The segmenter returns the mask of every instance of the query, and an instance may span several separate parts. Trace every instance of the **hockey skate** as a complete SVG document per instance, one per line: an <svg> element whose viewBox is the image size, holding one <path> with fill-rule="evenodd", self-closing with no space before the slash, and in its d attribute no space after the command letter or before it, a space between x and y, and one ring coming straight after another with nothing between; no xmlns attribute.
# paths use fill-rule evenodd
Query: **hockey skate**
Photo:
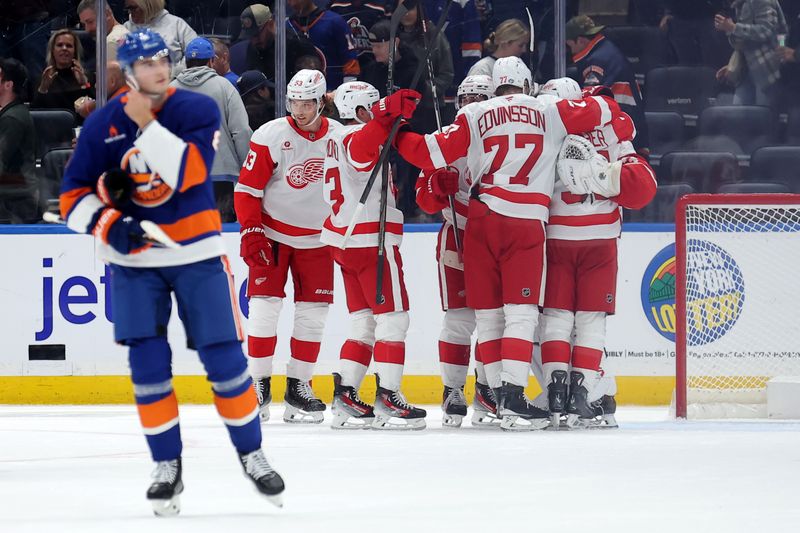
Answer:
<svg viewBox="0 0 800 533"><path fill-rule="evenodd" d="M326 405L314 395L310 382L302 381L295 378L287 378L285 398L286 407L284 412L283 419L286 423L314 424L318 424L322 422L324 418L323 412L325 411Z"/></svg>
<svg viewBox="0 0 800 533"><path fill-rule="evenodd" d="M570 429L579 429L587 427L585 421L595 419L595 410L588 401L588 391L584 383L585 377L583 373L578 371L573 370L570 374L570 384L569 388L570 392L566 408L567 417L566 422L566 426Z"/></svg>
<svg viewBox="0 0 800 533"><path fill-rule="evenodd" d="M331 425L332 429L369 429L375 417L372 406L362 401L354 387L341 385L341 377L338 373L334 373L334 397L332 405L333 421Z"/></svg>
<svg viewBox="0 0 800 533"><path fill-rule="evenodd" d="M527 431L547 428L550 422L549 412L536 406L529 400L524 391L524 387L503 382L498 397L498 415L501 419L501 429L511 431Z"/></svg>
<svg viewBox="0 0 800 533"><path fill-rule="evenodd" d="M459 388L453 388L444 386L442 409L443 413L442 422L443 427L450 427L457 428L461 427L463 419L467 413L467 406L466 399L464 395L463 386Z"/></svg>
<svg viewBox="0 0 800 533"><path fill-rule="evenodd" d="M487 385L476 381L475 388L475 394L472 405L473 409L473 413L471 421L473 427L482 428L495 428L500 427L500 420L497 415L497 407L496 398L493 390Z"/></svg>
<svg viewBox="0 0 800 533"><path fill-rule="evenodd" d="M420 430L425 429L426 425L425 421L426 411L408 404L401 392L390 390L380 387L379 379L374 409L375 418L372 424L372 429L383 430Z"/></svg>
<svg viewBox="0 0 800 533"><path fill-rule="evenodd" d="M562 370L554 370L551 375L551 381L547 386L548 404L550 415L550 425L548 429L557 430L561 427L561 417L565 412L568 399L568 387L567 383L568 375L566 371Z"/></svg>
<svg viewBox="0 0 800 533"><path fill-rule="evenodd" d="M271 389L271 377L265 377L263 378L253 378L253 385L257 397L259 408L259 416L261 421L264 422L268 421L270 417L270 411L269 406L272 400Z"/></svg>
<svg viewBox="0 0 800 533"><path fill-rule="evenodd" d="M593 418L578 418L577 426L589 429L615 429L619 427L615 418L616 402L614 396L604 395L599 399L591 403L590 406L594 412Z"/></svg>
<svg viewBox="0 0 800 533"><path fill-rule="evenodd" d="M183 491L181 457L177 459L157 462L156 468L152 475L154 480L147 491L147 498L151 503L155 515L161 517L168 517L177 515L180 511L180 495Z"/></svg>
<svg viewBox="0 0 800 533"><path fill-rule="evenodd" d="M285 486L283 479L270 465L260 448L250 453L238 455L244 471L245 476L253 482L257 490L267 498L272 503L278 507L283 507L282 493L284 492Z"/></svg>

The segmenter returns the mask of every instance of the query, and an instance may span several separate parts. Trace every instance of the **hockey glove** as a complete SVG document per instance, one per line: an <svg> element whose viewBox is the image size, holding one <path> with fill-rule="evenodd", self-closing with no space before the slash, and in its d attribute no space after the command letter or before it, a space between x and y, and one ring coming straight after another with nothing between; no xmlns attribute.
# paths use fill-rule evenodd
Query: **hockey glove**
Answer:
<svg viewBox="0 0 800 533"><path fill-rule="evenodd" d="M409 89L401 89L391 95L381 99L372 106L371 111L375 120L376 120L388 128L398 116L409 120L413 114L418 102L422 97L419 92Z"/></svg>
<svg viewBox="0 0 800 533"><path fill-rule="evenodd" d="M252 268L259 267L267 267L272 266L273 258L272 244L266 236L263 227L245 227L240 231L241 242L240 255L248 266Z"/></svg>
<svg viewBox="0 0 800 533"><path fill-rule="evenodd" d="M439 169L435 171L428 176L427 185L428 192L439 197L443 197L456 194L458 190L459 174L451 166L444 169Z"/></svg>
<svg viewBox="0 0 800 533"><path fill-rule="evenodd" d="M152 245L145 241L145 232L138 221L132 217L123 215L120 211L112 208L106 208L101 211L93 228L92 234L121 254L125 255L138 253L148 248Z"/></svg>
<svg viewBox="0 0 800 533"><path fill-rule="evenodd" d="M577 135L568 135L565 139L558 157L557 166L557 175L569 192L578 195L582 195L592 193L590 182L594 180L608 168L608 162L602 155L598 154L590 142L586 139Z"/></svg>
<svg viewBox="0 0 800 533"><path fill-rule="evenodd" d="M120 209L124 209L130 201L133 190L133 182L127 172L118 168L105 172L99 179L97 185L97 194L101 201L108 206Z"/></svg>

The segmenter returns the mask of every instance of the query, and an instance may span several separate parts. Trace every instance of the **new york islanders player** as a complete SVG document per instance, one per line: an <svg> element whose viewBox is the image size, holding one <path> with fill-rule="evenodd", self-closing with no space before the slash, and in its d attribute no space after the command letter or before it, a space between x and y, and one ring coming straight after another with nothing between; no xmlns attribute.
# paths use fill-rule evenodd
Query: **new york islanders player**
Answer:
<svg viewBox="0 0 800 533"><path fill-rule="evenodd" d="M479 349L489 383L496 390L501 427L505 429L537 429L549 425L549 414L531 403L525 394L532 355L533 337L538 321L538 306L542 303L545 229L554 181L556 157L567 134L591 131L620 113L617 104L601 97L590 97L577 102L565 101L546 106L527 94L532 86L531 73L518 57L498 59L492 73L497 97L485 102L477 102L463 109L453 124L440 133L422 136L406 130L398 135L397 145L401 155L411 163L423 169L442 168L465 156L474 179L464 242L465 280L468 306L476 310Z"/></svg>
<svg viewBox="0 0 800 533"><path fill-rule="evenodd" d="M111 293L115 340L129 347L129 362L137 408L151 454L157 465L147 497L159 517L179 513L179 496L183 489L181 455L182 449L177 400L172 386L171 353L166 335L174 293L190 346L197 350L213 389L214 403L227 428L246 474L261 492L278 504L285 485L262 453L257 401L242 350L236 296L220 231L221 225L209 176L220 118L215 103L206 96L168 87L170 79L169 49L161 37L148 29L130 33L118 49L118 60L124 67L134 89L114 99L86 120L73 157L65 170L60 197L61 214L73 231L95 235L101 257L111 265ZM144 243L140 220L155 222L165 234L182 246L175 249Z"/></svg>
<svg viewBox="0 0 800 533"><path fill-rule="evenodd" d="M401 90L377 102L378 92L369 84L354 82L337 88L335 101L340 115L352 123L333 134L328 142L325 163L325 196L329 206L329 215L323 227L322 241L331 246L332 255L341 268L351 320L351 332L340 353L340 373L335 375L334 428L421 429L425 427L425 411L409 405L400 391L405 355L405 338L409 326L408 303L399 248L403 230L403 215L395 206L393 194L388 195L382 302L376 304L378 225L380 206L380 191L377 186L372 189L351 237L344 243L344 235L372 169L377 163L381 148L396 117L410 117L420 96L416 91ZM377 387L374 411L359 398L357 393L374 353Z"/></svg>
<svg viewBox="0 0 800 533"><path fill-rule="evenodd" d="M326 405L314 395L310 382L318 356L329 306L333 300L333 263L326 245L319 241L322 225L328 213L322 190L323 164L327 140L340 125L321 116L327 84L321 71L304 69L295 74L288 84L286 105L290 116L272 120L254 132L234 195L234 207L241 226L241 255L249 267L248 290L249 303L248 344L249 361L263 420L268 420L274 355L277 339L277 325L289 271L292 275L295 305L294 328L290 343L290 358L287 368L286 405L283 420L294 423L321 423Z"/></svg>
<svg viewBox="0 0 800 533"><path fill-rule="evenodd" d="M606 317L616 310L617 244L621 229L621 208L638 209L650 202L656 191L655 173L646 161L635 152L632 142L636 132L631 118L622 112L607 123L579 136L567 136L557 166L559 179L555 184L547 230L547 276L543 316L541 354L544 383L554 428L563 413L568 415L567 424L572 426L579 422L590 423L598 415L605 415L601 404L591 405L599 397L591 395L602 376L601 365L605 343ZM614 98L609 89L600 87L588 89L582 94L576 82L566 77L546 83L541 90L555 99L577 100L586 95L603 95ZM601 169L611 162L610 171L599 174L590 171L592 158ZM608 425L613 417L604 421Z"/></svg>
<svg viewBox="0 0 800 533"><path fill-rule="evenodd" d="M455 227L456 223L462 243L466 223L472 177L466 164L466 158L461 158L445 168L432 172L422 172L416 184L416 200L422 211L432 214L441 212L445 220L438 234L436 252L442 308L445 312L438 344L442 380L444 385L442 405L444 426L460 427L463 418L468 413L464 391L470 356L471 337L475 327L475 311L467 307L464 279L464 266L455 244ZM488 385L484 369L476 350L476 390L473 402L473 425L483 426L497 424L496 403L493 391ZM456 106L459 110L472 102L485 101L495 95L490 76L476 75L465 78L457 89ZM451 193L455 197L456 219L454 223L447 197Z"/></svg>

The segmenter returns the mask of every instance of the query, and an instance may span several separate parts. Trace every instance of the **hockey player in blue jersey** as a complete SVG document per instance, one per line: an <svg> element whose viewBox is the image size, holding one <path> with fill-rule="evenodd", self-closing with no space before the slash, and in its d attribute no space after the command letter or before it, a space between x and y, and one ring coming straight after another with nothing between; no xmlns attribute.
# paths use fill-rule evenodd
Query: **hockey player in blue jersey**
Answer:
<svg viewBox="0 0 800 533"><path fill-rule="evenodd" d="M146 30L130 33L118 49L118 60L126 70L132 90L89 116L63 179L60 200L61 213L71 230L93 234L99 241L99 255L111 265L111 291L115 341L129 347L129 362L137 407L150 452L157 465L147 496L156 515L167 516L179 513L179 494L183 491L181 459L182 446L177 401L172 385L171 353L166 334L174 294L190 347L197 350L212 387L215 405L225 424L245 473L261 493L280 506L284 483L263 455L257 402L241 346L241 331L235 293L222 239L220 217L215 205L212 183L209 176L220 118L216 104L207 96L169 87L171 65L168 48L159 34ZM145 239L140 221L152 221L180 247L160 247Z"/></svg>

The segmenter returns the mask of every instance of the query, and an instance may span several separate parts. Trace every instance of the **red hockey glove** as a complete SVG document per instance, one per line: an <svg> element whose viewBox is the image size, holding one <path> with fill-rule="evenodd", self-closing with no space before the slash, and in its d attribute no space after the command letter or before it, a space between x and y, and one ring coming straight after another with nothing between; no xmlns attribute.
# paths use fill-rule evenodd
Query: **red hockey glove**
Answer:
<svg viewBox="0 0 800 533"><path fill-rule="evenodd" d="M391 95L381 99L373 105L371 109L374 119L387 126L391 126L392 122L399 116L407 119L411 118L419 100L423 97L416 91L408 89L401 89Z"/></svg>
<svg viewBox="0 0 800 533"><path fill-rule="evenodd" d="M439 169L435 171L428 177L427 188L429 193L440 197L453 195L458 192L458 188L459 176L458 172L449 167L444 169Z"/></svg>
<svg viewBox="0 0 800 533"><path fill-rule="evenodd" d="M272 266L273 260L272 246L262 227L246 227L241 229L240 235L241 239L240 255L249 267L265 267Z"/></svg>

